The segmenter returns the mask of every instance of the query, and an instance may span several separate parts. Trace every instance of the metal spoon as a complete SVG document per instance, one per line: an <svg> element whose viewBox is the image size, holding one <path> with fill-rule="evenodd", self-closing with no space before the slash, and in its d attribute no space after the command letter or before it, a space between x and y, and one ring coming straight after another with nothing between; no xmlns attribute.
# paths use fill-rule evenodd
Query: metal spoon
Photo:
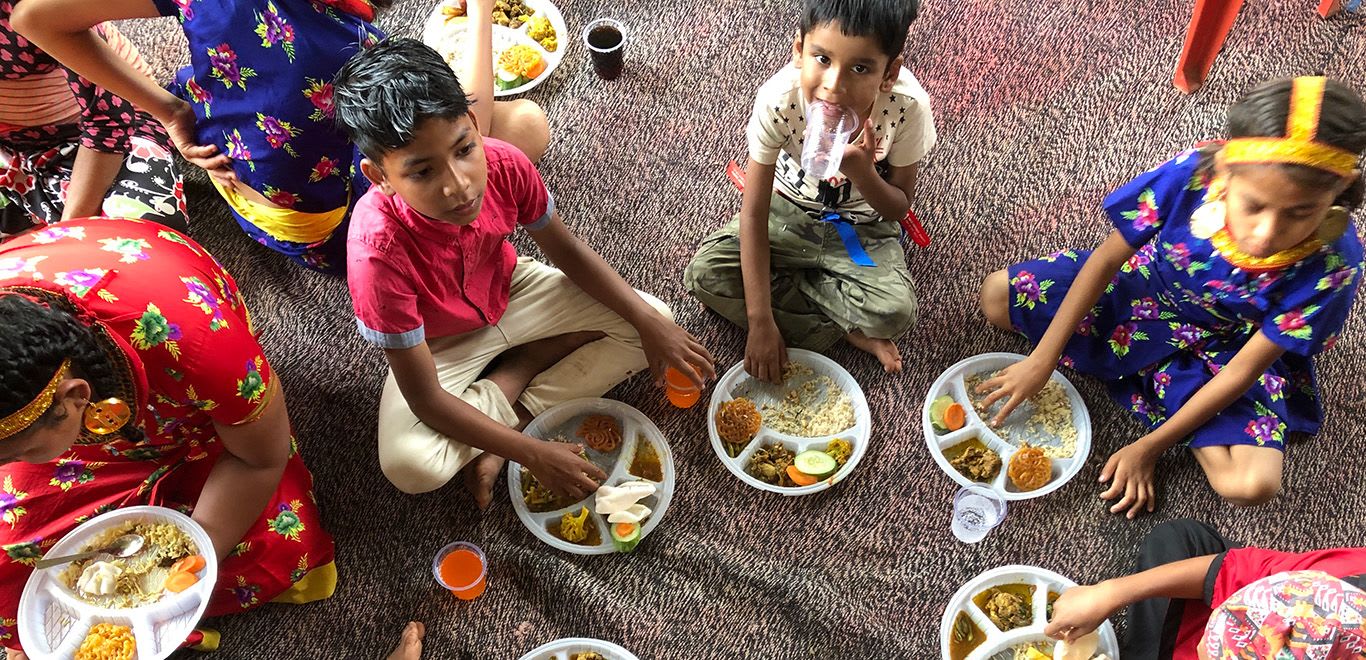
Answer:
<svg viewBox="0 0 1366 660"><path fill-rule="evenodd" d="M72 562L91 558L101 555L107 555L117 558L127 558L137 553L144 546L145 540L141 535L131 533L120 536L103 549L76 554L52 558L44 558L36 562L35 569L43 569Z"/></svg>

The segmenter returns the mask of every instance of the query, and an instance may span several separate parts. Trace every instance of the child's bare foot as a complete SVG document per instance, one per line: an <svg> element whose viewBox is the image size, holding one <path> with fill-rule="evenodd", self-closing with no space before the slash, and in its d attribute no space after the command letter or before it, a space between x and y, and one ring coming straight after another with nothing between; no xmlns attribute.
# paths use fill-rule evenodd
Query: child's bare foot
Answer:
<svg viewBox="0 0 1366 660"><path fill-rule="evenodd" d="M845 335L845 340L857 348L871 354L877 358L887 373L898 373L902 371L902 359L898 348L891 340L867 337L861 330L855 330Z"/></svg>
<svg viewBox="0 0 1366 660"><path fill-rule="evenodd" d="M607 336L600 331L583 331L550 337L513 348L501 355L485 377L499 387L510 402L515 402L532 379L584 345Z"/></svg>
<svg viewBox="0 0 1366 660"><path fill-rule="evenodd" d="M487 508L492 500L492 492L498 476L506 462L504 458L490 453L485 452L476 458L464 468L467 489L473 496L478 507L482 510Z"/></svg>
<svg viewBox="0 0 1366 660"><path fill-rule="evenodd" d="M6 648L6 660L28 660L28 656L24 652Z"/></svg>
<svg viewBox="0 0 1366 660"><path fill-rule="evenodd" d="M425 635L425 625L420 622L409 622L403 631L399 644L386 660L420 660L422 651L422 641Z"/></svg>

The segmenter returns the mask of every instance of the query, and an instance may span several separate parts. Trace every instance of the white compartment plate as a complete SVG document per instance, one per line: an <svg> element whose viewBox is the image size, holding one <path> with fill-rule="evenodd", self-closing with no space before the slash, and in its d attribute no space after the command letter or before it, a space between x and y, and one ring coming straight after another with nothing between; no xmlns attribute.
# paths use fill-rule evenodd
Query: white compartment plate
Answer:
<svg viewBox="0 0 1366 660"><path fill-rule="evenodd" d="M949 643L954 620L960 611L966 611L976 626L985 633L985 641L968 654L965 660L994 660L993 656L1008 650L1013 646L1033 642L1047 642L1051 650L1055 641L1043 634L1046 623L1047 596L1050 590L1060 594L1067 589L1077 586L1075 582L1050 570L1028 565L1009 565L990 570L974 578L960 588L949 601L941 620L940 643L942 660L950 660ZM1000 631L971 599L989 588L1008 584L1024 584L1035 586L1033 624L1006 632ZM1107 654L1112 660L1119 660L1118 641L1112 624L1107 620L1099 627L1100 641L1098 652Z"/></svg>
<svg viewBox="0 0 1366 660"><path fill-rule="evenodd" d="M500 98L518 95L532 90L548 79L559 66L568 47L578 40L578 35L570 35L561 12L551 0L524 0L525 4L536 12L533 16L544 15L549 19L558 39L558 49L553 52L546 51L538 42L527 36L527 24L515 29L494 24L492 28L493 61L495 67L501 53L513 44L522 44L531 46L540 52L546 63L546 69L542 74L520 86L506 90L501 90L494 86L494 96ZM437 51L452 66L459 50L468 40L468 16L463 20L456 19L448 22L442 12L444 7L457 5L458 0L444 0L433 9L424 25L422 41ZM456 70L457 75L465 75L460 71Z"/></svg>
<svg viewBox="0 0 1366 660"><path fill-rule="evenodd" d="M193 630L207 607L217 579L217 560L211 540L200 525L177 511L157 506L133 506L106 513L89 520L67 534L45 553L54 557L82 552L89 540L106 530L131 520L167 522L177 525L191 537L207 564L200 574L200 580L191 588L178 594L167 593L157 602L131 609L109 609L97 607L81 601L56 578L67 565L32 571L22 593L17 620L26 653L35 660L71 658L94 624L107 623L131 627L136 641L137 660L160 660L173 654Z"/></svg>
<svg viewBox="0 0 1366 660"><path fill-rule="evenodd" d="M635 655L618 645L607 641L589 638L564 638L540 646L523 656L519 660L570 660L572 654L595 651L610 660L639 660Z"/></svg>
<svg viewBox="0 0 1366 660"><path fill-rule="evenodd" d="M618 485L624 482L643 479L628 472L641 435L655 446L663 469L664 482L656 483L657 493L641 502L653 511L641 527L642 540L652 532L662 519L672 498L676 481L674 462L670 448L662 433L643 413L624 403L600 398L583 398L562 403L543 412L526 427L524 434L547 441L558 435L569 441L583 444L575 432L585 417L597 414L613 416L622 424L623 436L622 445L614 452L603 454L584 445L589 460L609 474L606 485ZM522 466L510 460L507 465L509 491L517 516L533 534L551 546L574 554L593 555L616 552L605 516L596 513L594 494L566 508L540 513L531 512L525 504L521 486ZM590 510L590 520L599 527L601 543L595 546L587 546L564 541L549 531L548 525L568 512L578 512L584 505Z"/></svg>
<svg viewBox="0 0 1366 660"><path fill-rule="evenodd" d="M730 458L719 435L715 419L720 404L733 398L739 393L747 394L757 407L779 400L787 389L755 380L744 370L743 361L727 371L714 388L708 411L708 429L713 450L726 468L743 482L758 489L790 496L806 495L823 491L846 478L855 468L867 452L871 434L870 410L861 387L847 371L831 359L811 351L788 348L789 361L806 364L819 376L828 376L837 383L850 398L855 411L855 426L832 435L809 438L781 434L763 425L756 436L736 458ZM833 475L813 485L800 487L784 487L767 483L747 473L745 468L752 454L760 447L779 441L795 453L810 450L822 450L835 438L845 439L854 446L848 461Z"/></svg>
<svg viewBox="0 0 1366 660"><path fill-rule="evenodd" d="M966 377L996 371L1022 360L1025 356L1013 353L988 353L965 359L948 368L932 385L922 407L923 432L932 457L942 470L961 486L981 485L993 489L1005 499L1013 501L1030 499L1042 496L1061 488L1079 472L1089 455L1092 442L1092 428L1088 410L1076 388L1055 369L1050 378L1060 383L1070 402L1073 424L1077 430L1075 451L1070 458L1053 458L1053 478L1044 487L1031 491L1019 491L1009 482L1006 469L1017 446L997 434L976 412L964 382ZM1001 457L1002 469L991 483L974 482L951 466L944 453L948 449L969 440L976 437ZM936 433L930 418L930 404L940 395L949 395L966 407L967 423L963 429L942 434ZM1032 404L1025 402L1005 420L1005 427L1020 426L1032 413Z"/></svg>

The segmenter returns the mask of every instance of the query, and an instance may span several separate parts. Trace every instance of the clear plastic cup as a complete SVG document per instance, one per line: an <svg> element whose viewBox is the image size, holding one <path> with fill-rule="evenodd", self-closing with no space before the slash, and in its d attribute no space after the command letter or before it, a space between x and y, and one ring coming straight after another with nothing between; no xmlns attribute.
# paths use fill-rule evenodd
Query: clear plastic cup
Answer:
<svg viewBox="0 0 1366 660"><path fill-rule="evenodd" d="M612 80L620 76L624 67L624 51L628 37L627 29L621 22L608 18L599 18L589 23L583 30L583 40L590 53L595 72L604 80Z"/></svg>
<svg viewBox="0 0 1366 660"><path fill-rule="evenodd" d="M808 175L817 179L830 179L838 174L845 148L858 125L858 116L850 109L815 99L806 108L806 123L801 161L802 168Z"/></svg>
<svg viewBox="0 0 1366 660"><path fill-rule="evenodd" d="M484 553L478 546L467 542L454 542L443 547L436 555L432 564L433 576L440 585L450 591L458 598L464 600L475 600L486 590L487 562Z"/></svg>
<svg viewBox="0 0 1366 660"><path fill-rule="evenodd" d="M993 489L982 486L970 486L960 489L954 497L951 529L956 538L965 543L975 543L984 539L990 531L1002 522L1007 512L1007 502Z"/></svg>

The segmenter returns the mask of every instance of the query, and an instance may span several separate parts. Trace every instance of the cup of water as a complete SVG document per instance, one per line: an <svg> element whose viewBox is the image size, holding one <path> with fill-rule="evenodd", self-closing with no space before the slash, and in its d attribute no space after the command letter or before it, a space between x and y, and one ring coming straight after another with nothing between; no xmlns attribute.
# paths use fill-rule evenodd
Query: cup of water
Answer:
<svg viewBox="0 0 1366 660"><path fill-rule="evenodd" d="M968 486L960 489L954 497L951 527L953 534L961 541L967 543L975 543L980 541L1005 518L1008 504L996 491L983 486Z"/></svg>

